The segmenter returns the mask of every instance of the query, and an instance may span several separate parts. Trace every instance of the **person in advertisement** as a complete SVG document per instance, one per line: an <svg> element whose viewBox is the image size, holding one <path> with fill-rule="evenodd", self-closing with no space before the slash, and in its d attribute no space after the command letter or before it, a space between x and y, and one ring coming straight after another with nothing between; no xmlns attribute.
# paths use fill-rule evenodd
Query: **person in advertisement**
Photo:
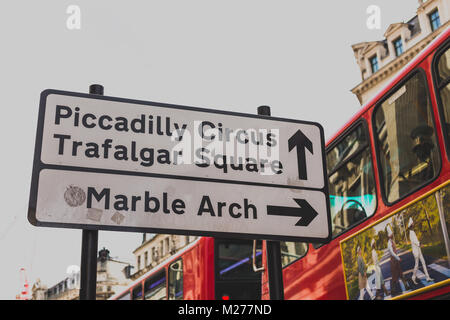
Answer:
<svg viewBox="0 0 450 320"><path fill-rule="evenodd" d="M421 245L415 232L414 231L414 223L412 218L410 216L408 223L409 234L409 238L411 243L412 251L415 261L412 278L413 283L417 285L417 273L419 266L419 259L422 264L423 269L426 277L426 281L430 282L434 280L429 276L429 274L427 268L426 263L421 250Z"/></svg>
<svg viewBox="0 0 450 320"><path fill-rule="evenodd" d="M359 244L357 247L357 251L358 259L357 257L358 277L358 283L360 291L359 301L360 300L364 300L364 291L368 291L367 292L372 300L375 298L370 288L369 284L367 280L367 274L366 265L362 256L361 247Z"/></svg>
<svg viewBox="0 0 450 320"><path fill-rule="evenodd" d="M400 263L401 259L399 255L397 254L397 250L392 229L390 225L387 226L388 244L388 249L390 256L390 264L392 279L391 288L391 292L395 291L400 292L402 291L400 285L399 281L401 280L405 289L408 284L404 277L402 269Z"/></svg>
<svg viewBox="0 0 450 320"><path fill-rule="evenodd" d="M372 239L371 243L372 251L372 259L374 267L375 273L375 279L376 297L375 299L379 300L383 299L383 294L388 297L388 292L384 284L384 278L381 269L380 262L378 258L378 254L376 250L376 243L375 239Z"/></svg>

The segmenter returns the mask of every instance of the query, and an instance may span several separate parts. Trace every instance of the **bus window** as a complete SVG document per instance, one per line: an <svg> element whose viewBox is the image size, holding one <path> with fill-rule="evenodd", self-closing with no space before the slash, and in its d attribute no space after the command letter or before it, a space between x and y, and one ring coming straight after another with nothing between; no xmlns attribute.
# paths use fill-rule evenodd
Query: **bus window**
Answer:
<svg viewBox="0 0 450 320"><path fill-rule="evenodd" d="M132 293L132 300L141 300L143 299L142 294L142 285L140 284L133 288Z"/></svg>
<svg viewBox="0 0 450 320"><path fill-rule="evenodd" d="M439 154L439 149L436 142L435 128L433 122L433 115L427 92L426 79L422 72L417 72L385 99L376 109L374 115L375 138L377 142L377 148L379 164L381 171L382 187L384 199L390 204L403 198L416 190L434 178L440 169Z"/></svg>
<svg viewBox="0 0 450 320"><path fill-rule="evenodd" d="M250 242L243 243L237 242L218 242L218 260L217 264L218 268L219 276L222 279L239 277L240 278L250 277L250 278L255 276L252 265L252 247ZM260 257L261 251L257 250L256 255Z"/></svg>
<svg viewBox="0 0 450 320"><path fill-rule="evenodd" d="M307 244L302 242L289 242L281 241L280 243L282 262L282 267L284 267L301 258L306 255L308 248Z"/></svg>
<svg viewBox="0 0 450 320"><path fill-rule="evenodd" d="M444 136L446 141L447 149L447 153L450 154L450 47L445 52L438 57L436 66L435 67L435 76L437 88L437 100L439 101L441 109L444 119L443 124Z"/></svg>
<svg viewBox="0 0 450 320"><path fill-rule="evenodd" d="M129 292L126 293L120 296L117 300L130 300L131 295L130 294Z"/></svg>
<svg viewBox="0 0 450 320"><path fill-rule="evenodd" d="M144 285L144 298L147 300L161 300L166 299L166 278L165 271L163 271L147 280L146 281Z"/></svg>
<svg viewBox="0 0 450 320"><path fill-rule="evenodd" d="M261 299L261 275L253 271L252 261L253 249L253 242L248 240L220 239L215 238L215 243L216 289L215 291L216 299L221 299L246 300ZM257 266L261 264L261 258L262 254L261 247L257 245L255 258Z"/></svg>
<svg viewBox="0 0 450 320"><path fill-rule="evenodd" d="M180 259L170 265L168 273L169 278L168 289L168 300L183 300L183 264L181 259Z"/></svg>
<svg viewBox="0 0 450 320"><path fill-rule="evenodd" d="M371 156L366 129L363 124L359 124L356 128L351 131L333 147L327 153L327 166L329 185L330 203L332 227L332 236L335 237L355 226L363 220L370 216L375 212L376 204L376 195Z"/></svg>

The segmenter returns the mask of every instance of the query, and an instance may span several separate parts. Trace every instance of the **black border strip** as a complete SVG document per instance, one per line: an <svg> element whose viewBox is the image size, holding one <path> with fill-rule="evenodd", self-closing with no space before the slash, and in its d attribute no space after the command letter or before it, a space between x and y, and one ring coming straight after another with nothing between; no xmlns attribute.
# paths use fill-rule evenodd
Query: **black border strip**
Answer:
<svg viewBox="0 0 450 320"><path fill-rule="evenodd" d="M221 237L233 237L247 239L262 239L291 241L314 242L329 242L331 239L331 225L330 208L328 194L328 180L326 169L326 160L324 132L323 128L319 123L297 120L249 114L170 104L97 95L49 89L45 89L40 95L40 99L33 165L30 193L28 215L28 220L32 225L37 226L94 230L125 231L131 232L166 233L186 235ZM277 121L304 124L313 125L319 128L321 144L324 180L324 188L309 188L258 183L194 177L184 177L161 174L134 172L106 169L101 169L67 166L51 165L41 162L42 143L47 95L54 94L86 98L137 104L157 107L178 109L219 114ZM200 181L246 185L252 185L275 188L319 191L325 194L326 201L328 228L328 236L324 238L263 235L264 234L251 234L220 232L212 232L172 229L137 228L133 227L98 225L93 224L85 225L66 223L40 222L36 218L36 212L39 177L40 172L44 169L50 169L83 172L90 172L154 177L159 178L168 178L184 180Z"/></svg>

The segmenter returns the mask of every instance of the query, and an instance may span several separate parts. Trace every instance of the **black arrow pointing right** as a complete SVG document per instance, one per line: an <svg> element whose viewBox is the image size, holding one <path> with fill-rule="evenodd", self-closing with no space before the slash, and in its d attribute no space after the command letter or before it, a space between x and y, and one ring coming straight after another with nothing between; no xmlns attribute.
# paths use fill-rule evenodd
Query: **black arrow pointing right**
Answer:
<svg viewBox="0 0 450 320"><path fill-rule="evenodd" d="M292 199L301 207L295 207L275 206L267 205L267 214L270 215L286 216L297 217L302 218L296 222L295 226L308 226L312 221L318 214L310 205L306 200L302 199Z"/></svg>

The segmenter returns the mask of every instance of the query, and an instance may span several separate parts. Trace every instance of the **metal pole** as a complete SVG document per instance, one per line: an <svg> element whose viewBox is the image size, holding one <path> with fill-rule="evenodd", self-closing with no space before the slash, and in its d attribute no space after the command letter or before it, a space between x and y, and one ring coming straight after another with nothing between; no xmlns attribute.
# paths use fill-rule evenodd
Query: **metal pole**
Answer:
<svg viewBox="0 0 450 320"><path fill-rule="evenodd" d="M98 239L98 230L82 230L82 248L81 257L80 280L80 300L96 300L97 261Z"/></svg>
<svg viewBox="0 0 450 320"><path fill-rule="evenodd" d="M282 270L281 257L281 250L279 241L266 241L267 257L267 264L269 283L269 294L271 300L284 300L284 291ZM258 109L258 115L271 116L270 107L268 106L259 106Z"/></svg>
<svg viewBox="0 0 450 320"><path fill-rule="evenodd" d="M79 296L80 300L96 300L97 265L98 237L98 230L82 230L82 237L81 259L80 276L80 294ZM92 94L103 95L104 91L103 85L94 84L89 87L89 93Z"/></svg>

